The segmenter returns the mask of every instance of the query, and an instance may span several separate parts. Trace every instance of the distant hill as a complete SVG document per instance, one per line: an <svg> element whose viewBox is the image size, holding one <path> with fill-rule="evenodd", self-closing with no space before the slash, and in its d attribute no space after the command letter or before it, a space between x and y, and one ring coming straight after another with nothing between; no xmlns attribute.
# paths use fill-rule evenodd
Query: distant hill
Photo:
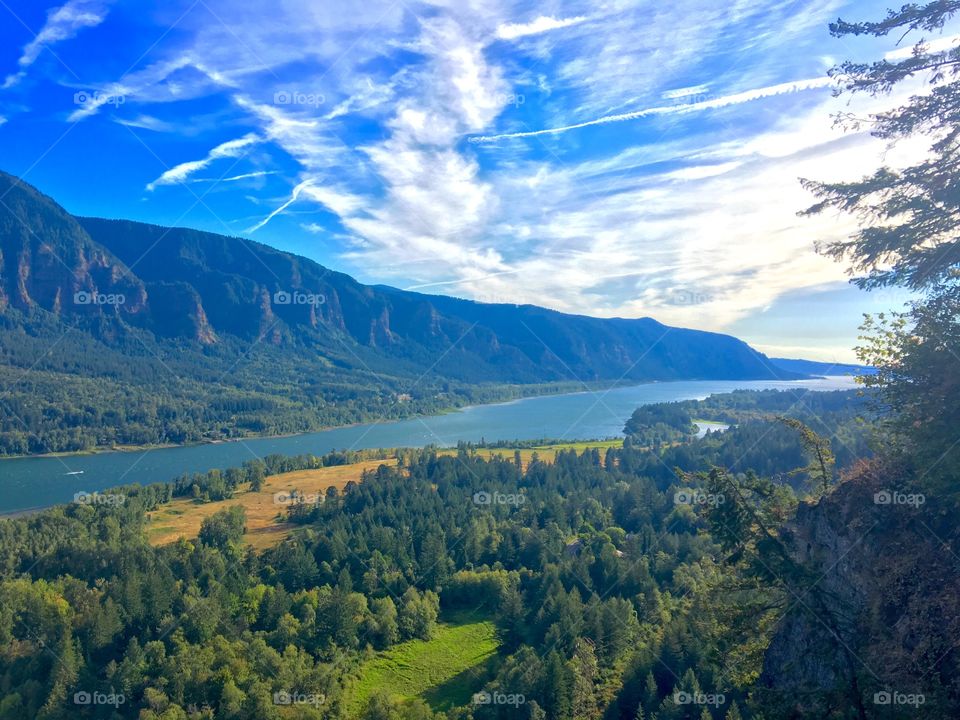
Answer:
<svg viewBox="0 0 960 720"><path fill-rule="evenodd" d="M511 384L536 393L535 384L694 379L793 379L806 371L773 367L767 357L732 336L664 326L653 319L604 319L565 314L530 305L487 304L366 285L308 259L245 239L128 221L75 217L31 186L0 172L0 375L34 382L34 392L10 397L20 420L6 418L0 426L0 451L69 449L90 444L172 442L255 433L292 432L367 419L398 416L500 397L476 389Z"/></svg>
<svg viewBox="0 0 960 720"><path fill-rule="evenodd" d="M771 362L780 369L800 374L821 376L858 375L874 374L876 370L868 366L852 364L822 362L796 359L770 358Z"/></svg>

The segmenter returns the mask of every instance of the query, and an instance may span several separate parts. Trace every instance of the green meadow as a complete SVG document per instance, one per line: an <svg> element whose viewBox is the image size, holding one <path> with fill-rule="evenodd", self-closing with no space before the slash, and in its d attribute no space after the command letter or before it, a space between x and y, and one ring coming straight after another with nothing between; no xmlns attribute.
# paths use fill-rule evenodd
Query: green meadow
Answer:
<svg viewBox="0 0 960 720"><path fill-rule="evenodd" d="M438 623L435 636L429 640L409 640L380 653L361 666L358 679L349 696L350 717L358 717L371 696L381 690L397 699L419 698L427 702L434 711L442 711L469 703L473 693L480 690L494 662L500 644L494 622L473 613L456 613Z"/></svg>

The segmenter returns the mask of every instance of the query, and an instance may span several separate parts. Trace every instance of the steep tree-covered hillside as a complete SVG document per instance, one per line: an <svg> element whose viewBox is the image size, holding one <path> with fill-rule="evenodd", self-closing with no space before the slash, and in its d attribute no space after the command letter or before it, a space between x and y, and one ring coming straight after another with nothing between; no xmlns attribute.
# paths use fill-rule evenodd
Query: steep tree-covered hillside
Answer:
<svg viewBox="0 0 960 720"><path fill-rule="evenodd" d="M0 455L70 451L117 444L178 443L257 434L291 433L367 420L396 418L495 399L504 399L596 383L701 378L794 378L802 375L779 367L738 339L724 335L667 327L651 319L602 319L564 314L532 306L494 305L364 285L307 259L241 238L119 220L74 218L51 199L16 178L0 173L0 365L6 411L0 417Z"/></svg>

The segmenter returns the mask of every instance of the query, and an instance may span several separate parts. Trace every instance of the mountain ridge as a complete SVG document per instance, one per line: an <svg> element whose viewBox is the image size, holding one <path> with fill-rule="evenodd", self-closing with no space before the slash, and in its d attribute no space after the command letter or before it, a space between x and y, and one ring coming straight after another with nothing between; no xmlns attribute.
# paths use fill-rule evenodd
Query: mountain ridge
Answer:
<svg viewBox="0 0 960 720"><path fill-rule="evenodd" d="M666 326L651 318L609 319L567 314L541 307L483 303L361 284L349 276L307 259L257 242L186 228L170 228L136 221L75 217L27 184L2 175L0 187L27 218L18 218L30 233L29 238L6 216L0 237L6 300L22 311L36 306L58 315L99 315L115 318L163 337L214 345L222 334L280 345L300 340L322 347L330 341L316 336L334 330L340 339L429 366L431 353L470 353L479 379L519 382L717 378L754 379L802 377L804 373L775 370L767 358L733 336ZM440 373L473 380L447 362ZM80 292L96 298L85 305L69 301ZM123 295L123 304L98 301L101 295ZM7 257L17 258L17 273L9 273ZM53 225L53 237L42 236ZM39 231L29 226L39 220ZM37 282L16 282L25 277Z"/></svg>
<svg viewBox="0 0 960 720"><path fill-rule="evenodd" d="M756 380L804 378L808 375L777 367L767 357L733 336L667 326L653 319L592 318L528 305L490 304L364 284L313 261L248 239L132 221L75 217L32 186L0 172L0 378L15 383L7 417L0 419L0 454L30 454L123 444L139 445L301 432L350 423L434 413L450 408L550 391L550 386L702 379Z"/></svg>

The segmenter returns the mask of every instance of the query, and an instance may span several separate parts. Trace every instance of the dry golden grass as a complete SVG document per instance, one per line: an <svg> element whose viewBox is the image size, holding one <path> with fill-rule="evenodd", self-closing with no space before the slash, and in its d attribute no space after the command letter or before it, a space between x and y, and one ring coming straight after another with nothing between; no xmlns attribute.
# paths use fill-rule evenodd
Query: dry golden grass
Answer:
<svg viewBox="0 0 960 720"><path fill-rule="evenodd" d="M283 491L297 490L305 494L324 493L328 487L337 487L340 491L350 481L359 482L364 470L374 470L381 465L396 465L396 458L382 460L370 460L348 465L298 471L269 476L260 492L240 492L232 499L208 503L198 503L189 498L179 498L148 514L147 534L152 545L161 545L176 541L180 537L191 539L196 537L204 518L230 506L241 505L246 511L246 541L259 550L276 544L291 532L295 526L277 519L285 510L274 503L274 494Z"/></svg>
<svg viewBox="0 0 960 720"><path fill-rule="evenodd" d="M242 505L246 512L246 541L259 551L276 544L289 534L296 526L281 521L278 516L284 513L284 507L274 504L274 494L283 491L297 490L305 494L322 493L332 485L341 490L350 481L360 481L363 471L375 469L382 464L396 466L396 457L385 460L368 460L353 464L292 472L269 476L260 492L241 492L229 500L207 503L198 503L189 498L179 498L148 514L147 535L152 544L161 545L176 541L180 537L191 539L196 537L204 518L233 505ZM597 447L602 453L606 448L622 446L622 440L609 441L575 442L520 449L521 464L526 469L535 451L542 462L553 463L558 451L573 449L578 452ZM476 449L477 455L488 459L499 455L508 460L514 459L514 450L508 448ZM456 449L439 451L444 455L456 455Z"/></svg>

